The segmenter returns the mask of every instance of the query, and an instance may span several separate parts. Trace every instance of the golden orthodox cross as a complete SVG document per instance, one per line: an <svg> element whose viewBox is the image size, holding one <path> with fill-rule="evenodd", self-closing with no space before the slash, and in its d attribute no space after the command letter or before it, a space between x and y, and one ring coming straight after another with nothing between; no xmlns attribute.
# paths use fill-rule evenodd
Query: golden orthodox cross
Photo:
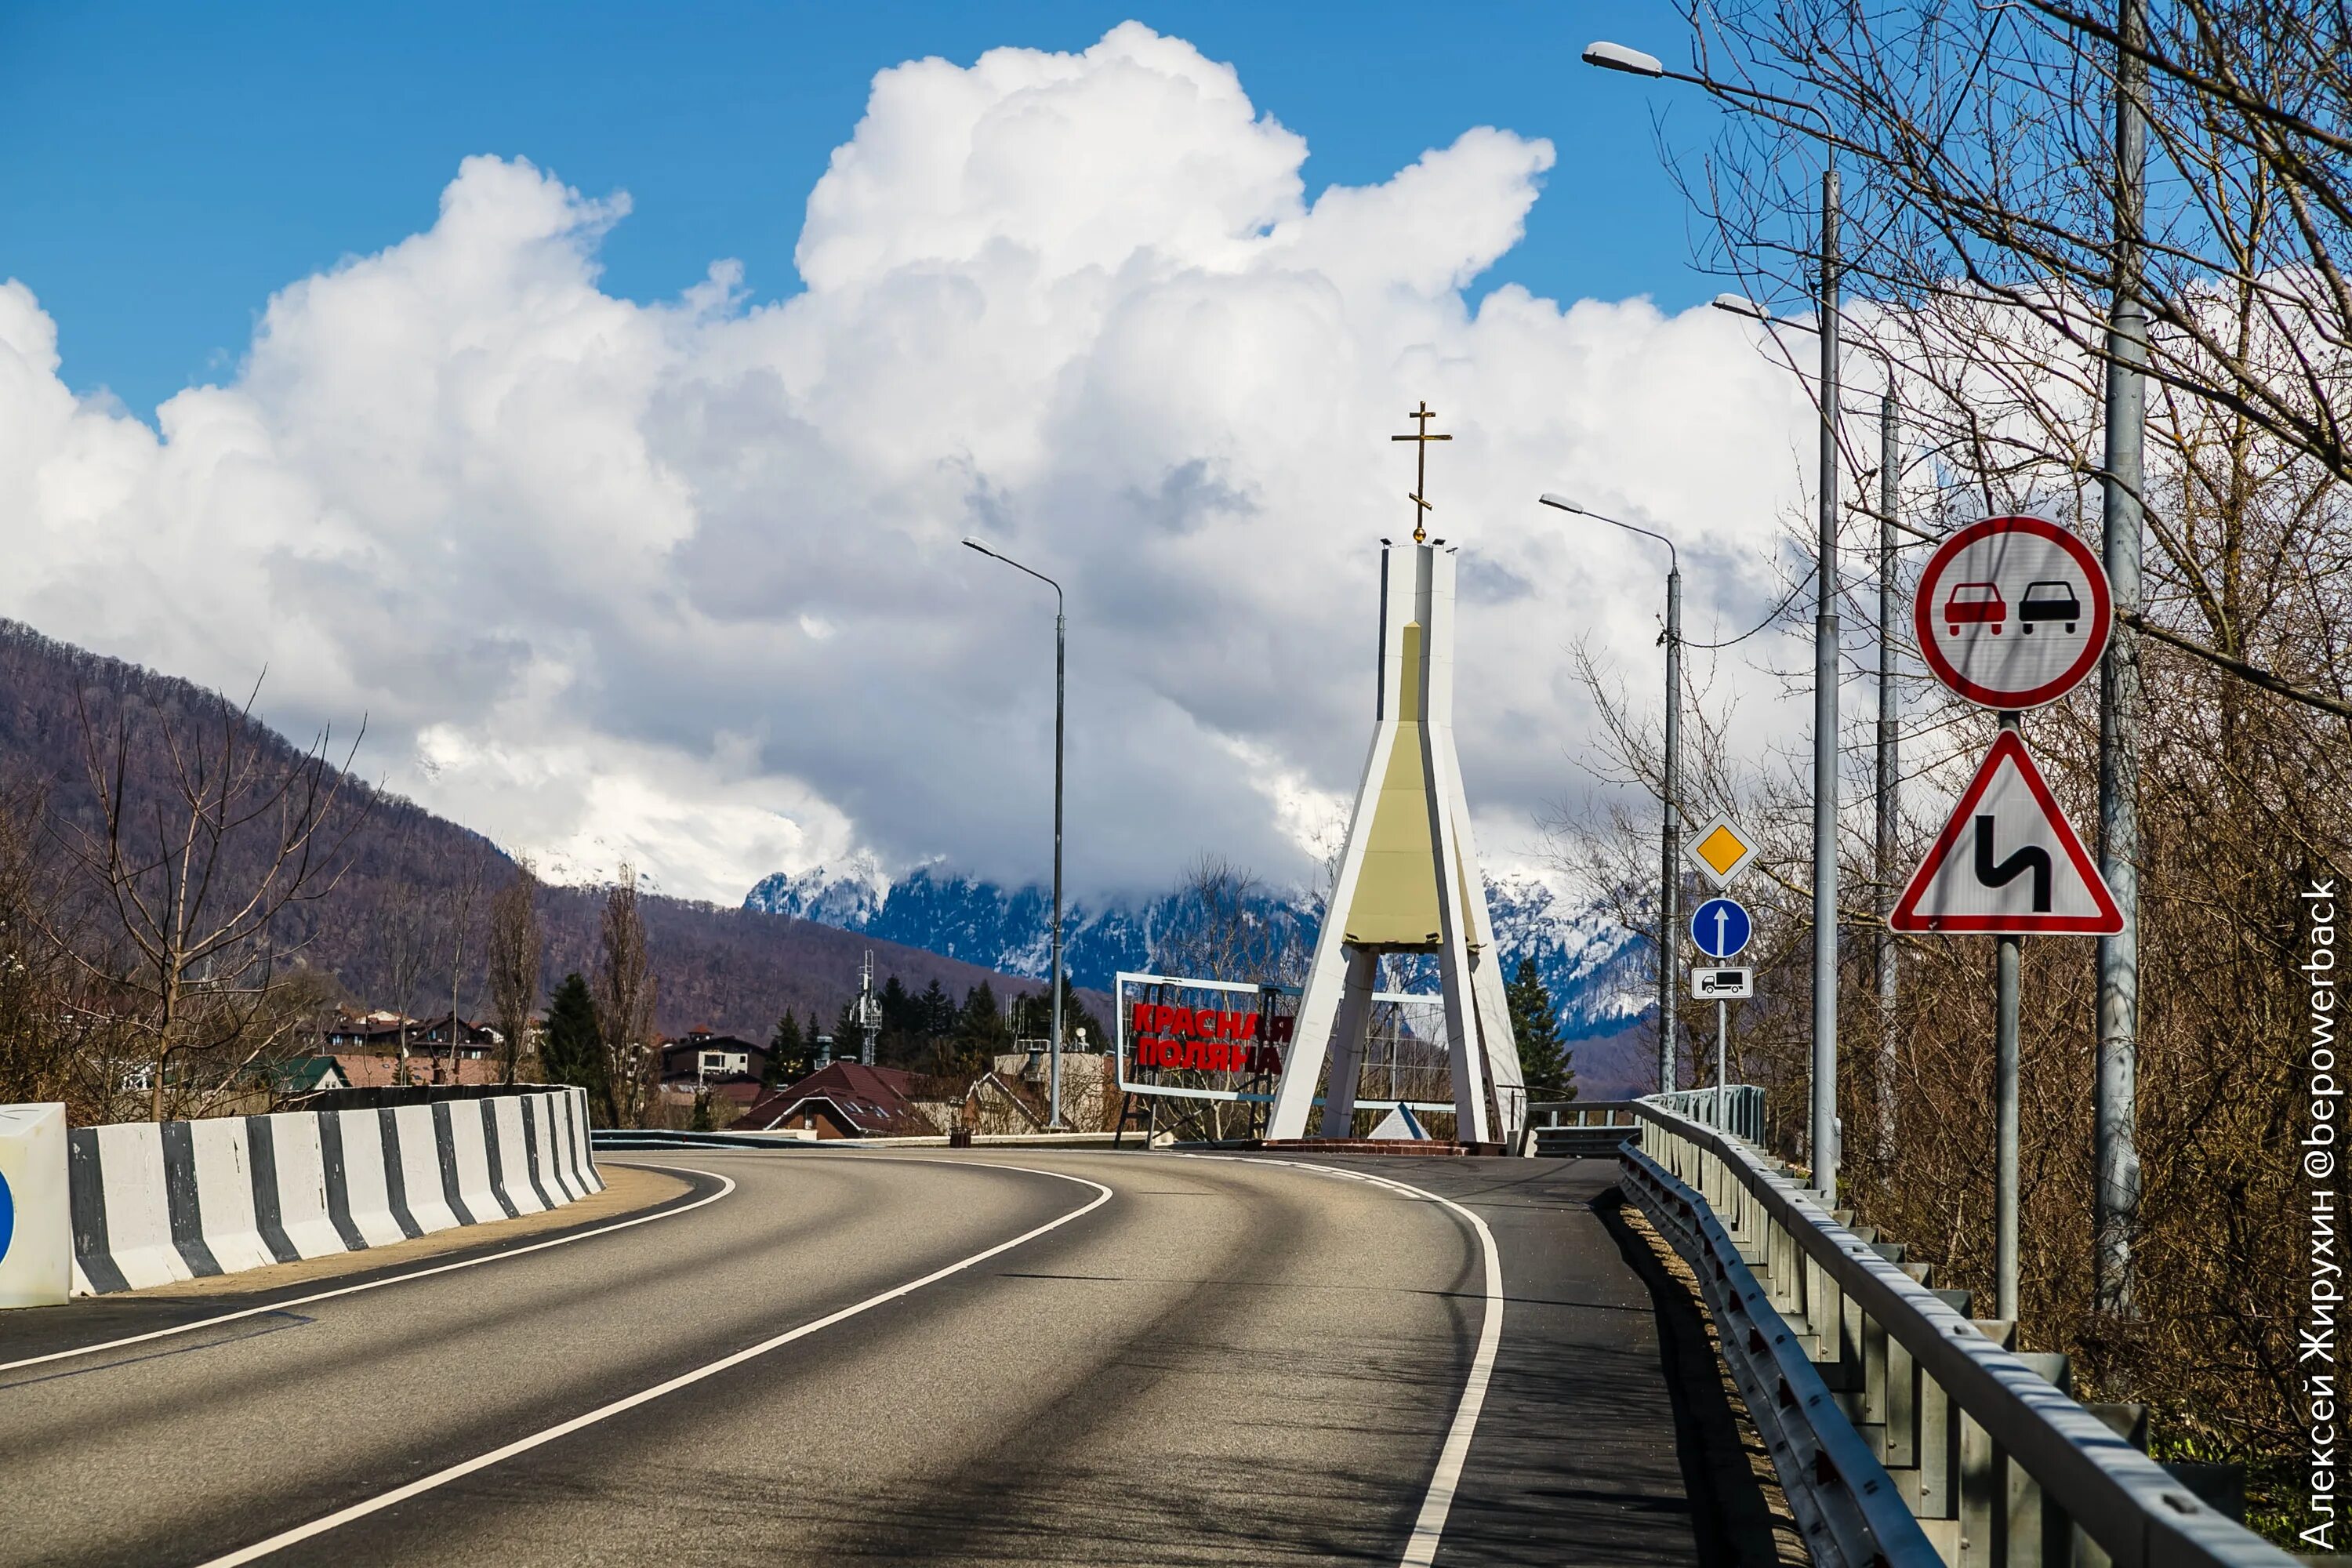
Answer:
<svg viewBox="0 0 2352 1568"><path fill-rule="evenodd" d="M1391 436L1392 441L1409 441L1416 443L1416 489L1408 496L1416 505L1414 538L1416 543L1424 542L1426 536L1421 513L1433 508L1424 498L1425 487L1426 442L1451 440L1450 434L1433 434L1429 431L1427 422L1435 416L1423 399L1418 409L1407 416L1419 422L1418 433Z"/></svg>

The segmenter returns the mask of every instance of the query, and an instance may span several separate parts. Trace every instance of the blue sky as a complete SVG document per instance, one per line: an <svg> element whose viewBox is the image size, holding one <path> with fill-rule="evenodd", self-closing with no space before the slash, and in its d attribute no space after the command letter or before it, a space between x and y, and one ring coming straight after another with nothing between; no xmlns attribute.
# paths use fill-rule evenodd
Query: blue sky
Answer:
<svg viewBox="0 0 2352 1568"><path fill-rule="evenodd" d="M604 244L605 287L638 300L674 296L719 257L740 258L755 301L798 291L791 257L809 189L856 123L876 70L925 54L965 63L997 44L1076 50L1130 16L1235 65L1254 102L1308 140L1307 187L1374 182L1482 122L1553 140L1560 155L1523 242L1488 278L1561 299L1647 295L1674 310L1716 291L1689 267L1689 218L1654 151L1653 109L1678 146L1696 146L1711 121L1703 103L1578 64L1580 47L1603 35L1678 57L1683 24L1663 3L1504 4L1468 7L1236 4L509 5L411 0L400 6L108 4L10 6L0 33L0 273L25 280L60 324L65 381L79 391L108 387L142 416L181 387L230 376L270 291L350 255L369 253L431 225L437 195L468 153L527 156L592 196L626 189L635 210Z"/></svg>

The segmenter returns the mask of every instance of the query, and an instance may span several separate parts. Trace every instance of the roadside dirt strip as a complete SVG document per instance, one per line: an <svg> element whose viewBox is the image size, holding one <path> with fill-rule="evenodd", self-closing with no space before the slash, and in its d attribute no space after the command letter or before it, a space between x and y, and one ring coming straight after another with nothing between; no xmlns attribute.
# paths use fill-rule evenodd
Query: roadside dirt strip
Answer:
<svg viewBox="0 0 2352 1568"><path fill-rule="evenodd" d="M446 1254L381 1256L360 1276L287 1275L249 1292L151 1293L56 1310L145 1311L153 1336L128 1343L123 1321L0 1330L0 1563L890 1563L1728 1562L1714 1489L1746 1467L1690 1462L1708 1438L1661 1370L1656 1305L1609 1203L1610 1165L1551 1161L1363 1162L1377 1182L1273 1162L1030 1150L998 1154L713 1151L607 1158L605 1207L549 1235L502 1225Z"/></svg>

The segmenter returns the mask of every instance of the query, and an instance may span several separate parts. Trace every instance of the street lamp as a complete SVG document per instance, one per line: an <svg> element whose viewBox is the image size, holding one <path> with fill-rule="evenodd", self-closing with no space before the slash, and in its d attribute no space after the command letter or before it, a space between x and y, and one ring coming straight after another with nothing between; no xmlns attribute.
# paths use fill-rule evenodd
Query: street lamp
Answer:
<svg viewBox="0 0 2352 1568"><path fill-rule="evenodd" d="M1899 417L1894 362L1881 352L1884 379L1879 418L1881 443L1879 482L1877 711L1874 758L1876 910L1883 922L1875 937L1875 977L1880 1016L1879 1158L1892 1159L1896 1045L1897 950L1891 926L1885 925L1895 894L1893 884L1897 854L1898 726L1895 678L1895 534L1899 530L1921 538L1930 537L1898 521ZM1713 308L1760 322L1769 331L1784 325L1803 332L1816 330L1808 322L1776 321L1766 305L1738 294L1723 293L1711 301Z"/></svg>
<svg viewBox="0 0 2352 1568"><path fill-rule="evenodd" d="M1669 1093L1675 1088L1679 947L1677 930L1681 822L1679 812L1680 774L1679 673L1681 584L1677 552L1667 535L1595 512L1558 494L1545 493L1538 498L1541 504L1611 524L1666 544L1670 559L1665 635L1665 750L1661 871L1659 1092Z"/></svg>
<svg viewBox="0 0 2352 1568"><path fill-rule="evenodd" d="M1816 108L1801 101L1667 68L1656 57L1602 40L1588 46L1581 58L1592 66L1650 79L1663 78L1692 83L1715 94L1773 103L1821 120L1826 165L1822 174L1820 247L1821 413L1815 664L1813 860L1814 938L1811 1131L1814 1189L1826 1206L1834 1207L1839 1158L1836 1110L1838 942L1836 893L1839 626L1835 552L1839 470L1839 320L1838 275L1839 177L1834 160L1835 134Z"/></svg>
<svg viewBox="0 0 2352 1568"><path fill-rule="evenodd" d="M1062 587L1055 580L1003 554L979 539L967 535L961 542L967 547L1024 573L1053 588L1056 596L1056 643L1053 863L1053 904L1051 935L1051 982L1052 1013L1049 1065L1049 1131L1062 1131L1061 1062L1064 1037L1063 860L1066 637L1066 616Z"/></svg>

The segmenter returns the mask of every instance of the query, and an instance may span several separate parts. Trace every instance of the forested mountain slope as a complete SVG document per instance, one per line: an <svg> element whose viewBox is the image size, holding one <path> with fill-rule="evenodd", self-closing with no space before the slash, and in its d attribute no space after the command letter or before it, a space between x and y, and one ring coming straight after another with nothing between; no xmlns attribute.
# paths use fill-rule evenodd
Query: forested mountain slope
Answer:
<svg viewBox="0 0 2352 1568"><path fill-rule="evenodd" d="M16 622L0 620L0 788L41 874L95 941L106 938L106 903L71 851L106 833L101 787L127 805L114 818L152 838L159 821L172 821L181 769L221 758L275 780L301 773L305 752L268 727L266 684L249 717L238 712L244 696L225 700L188 682L65 645ZM283 963L331 973L353 1001L428 1014L446 1009L451 983L449 937L467 882L480 878L457 977L460 1008L483 1012L480 927L491 892L514 876L513 861L483 837L365 782L370 760L362 745L344 775L350 736L337 732L317 775L320 794L333 793L310 848L312 896L286 905L268 931ZM999 996L1034 987L974 964L793 917L648 895L641 900L658 988L657 1027L673 1034L698 1025L763 1039L783 1009L828 1019L856 986L862 956L872 949L877 970L919 992L935 980L959 998L978 982L992 981ZM543 980L593 968L603 894L596 889L543 888L540 897L547 940ZM217 859L213 898L245 898L267 874L279 843L273 818L266 816L226 835ZM414 967L389 961L402 933L429 955ZM397 995L394 968L418 968L411 996Z"/></svg>

